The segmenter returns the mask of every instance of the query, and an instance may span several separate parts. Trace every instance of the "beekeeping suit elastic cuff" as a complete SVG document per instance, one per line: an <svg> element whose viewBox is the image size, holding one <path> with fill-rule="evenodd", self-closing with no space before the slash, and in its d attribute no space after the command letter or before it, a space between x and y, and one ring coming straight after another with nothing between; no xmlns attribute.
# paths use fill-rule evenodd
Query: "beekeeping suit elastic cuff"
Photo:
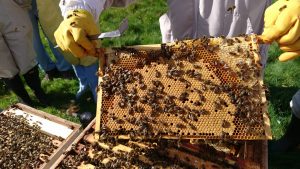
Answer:
<svg viewBox="0 0 300 169"><path fill-rule="evenodd" d="M292 110L292 112L296 117L300 119L300 90L298 90L296 94L295 93L291 101L290 102L290 106Z"/></svg>

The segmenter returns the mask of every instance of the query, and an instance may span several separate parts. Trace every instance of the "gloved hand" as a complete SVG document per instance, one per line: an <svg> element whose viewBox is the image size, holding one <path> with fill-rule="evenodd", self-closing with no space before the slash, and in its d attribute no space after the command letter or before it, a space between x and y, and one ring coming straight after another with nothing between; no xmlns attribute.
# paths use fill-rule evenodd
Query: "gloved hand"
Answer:
<svg viewBox="0 0 300 169"><path fill-rule="evenodd" d="M296 58L300 56L300 0L278 0L278 1L266 9L264 19L265 25L263 34L259 37L262 41L266 43L270 43L276 40L282 50L285 51L279 58L280 61L285 61L290 60Z"/></svg>
<svg viewBox="0 0 300 169"><path fill-rule="evenodd" d="M97 41L90 41L87 37L87 35L92 35L99 34L100 32L93 18L93 17L88 11L79 9L77 10L72 10L67 12L67 18L64 19L54 33L55 38L58 45L63 51L69 51L75 56L80 58L88 55L93 56L95 56L96 52L95 48L97 47Z"/></svg>

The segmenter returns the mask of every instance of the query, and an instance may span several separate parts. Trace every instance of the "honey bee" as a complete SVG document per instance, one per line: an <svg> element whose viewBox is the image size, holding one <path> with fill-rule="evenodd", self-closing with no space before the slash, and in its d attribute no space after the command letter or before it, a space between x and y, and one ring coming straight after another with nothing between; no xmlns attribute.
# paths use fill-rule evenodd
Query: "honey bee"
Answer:
<svg viewBox="0 0 300 169"><path fill-rule="evenodd" d="M67 16L67 20L68 19L74 15L71 14Z"/></svg>
<svg viewBox="0 0 300 169"><path fill-rule="evenodd" d="M118 124L124 124L124 121L121 119L117 119L116 122Z"/></svg>
<svg viewBox="0 0 300 169"><path fill-rule="evenodd" d="M232 14L234 10L236 7L235 5L231 6L227 9L227 12L230 12Z"/></svg>
<svg viewBox="0 0 300 169"><path fill-rule="evenodd" d="M201 106L201 102L197 101L196 101L192 104L195 106Z"/></svg>
<svg viewBox="0 0 300 169"><path fill-rule="evenodd" d="M155 70L155 76L156 78L160 78L161 77L161 73L157 70Z"/></svg>
<svg viewBox="0 0 300 169"><path fill-rule="evenodd" d="M189 123L188 122L189 127L193 130L197 130L197 129L193 124Z"/></svg>
<svg viewBox="0 0 300 169"><path fill-rule="evenodd" d="M237 53L233 52L229 52L229 54L233 56L237 56Z"/></svg>
<svg viewBox="0 0 300 169"><path fill-rule="evenodd" d="M188 113L187 117L189 117L187 118L193 121L196 121L197 123L198 120L195 114L191 113Z"/></svg>
<svg viewBox="0 0 300 169"><path fill-rule="evenodd" d="M71 21L70 26L75 27L76 26L76 22L72 22Z"/></svg>
<svg viewBox="0 0 300 169"><path fill-rule="evenodd" d="M250 41L251 40L250 36L245 36L244 39L246 42Z"/></svg>
<svg viewBox="0 0 300 169"><path fill-rule="evenodd" d="M287 5L283 5L283 6L279 8L279 10L280 12L284 10L286 7L287 9Z"/></svg>
<svg viewBox="0 0 300 169"><path fill-rule="evenodd" d="M126 107L126 103L122 101L121 100L118 104L119 107L123 109Z"/></svg>
<svg viewBox="0 0 300 169"><path fill-rule="evenodd" d="M237 38L234 38L237 43L241 43L240 39L236 37Z"/></svg>
<svg viewBox="0 0 300 169"><path fill-rule="evenodd" d="M223 140L227 140L229 136L229 133L222 131L221 137Z"/></svg>
<svg viewBox="0 0 300 169"><path fill-rule="evenodd" d="M234 40L230 39L226 39L227 44L228 46L232 46L234 44Z"/></svg>
<svg viewBox="0 0 300 169"><path fill-rule="evenodd" d="M181 95L179 96L179 100L183 102L187 101L188 100L189 94L186 92L185 92L181 93Z"/></svg>
<svg viewBox="0 0 300 169"><path fill-rule="evenodd" d="M222 105L218 102L214 102L214 106L215 110L221 110L222 109Z"/></svg>
<svg viewBox="0 0 300 169"><path fill-rule="evenodd" d="M130 115L134 115L134 109L133 108L129 108L128 113Z"/></svg>
<svg viewBox="0 0 300 169"><path fill-rule="evenodd" d="M201 66L198 64L193 64L193 68L197 69L201 69Z"/></svg>
<svg viewBox="0 0 300 169"><path fill-rule="evenodd" d="M176 124L177 129L178 128L181 129L185 128L185 125L184 125L180 123Z"/></svg>
<svg viewBox="0 0 300 169"><path fill-rule="evenodd" d="M230 123L226 120L223 120L222 125L223 128L229 128L230 127Z"/></svg>
<svg viewBox="0 0 300 169"><path fill-rule="evenodd" d="M181 114L178 116L180 120L181 119L183 122L187 123L188 122L184 115Z"/></svg>
<svg viewBox="0 0 300 169"><path fill-rule="evenodd" d="M177 64L175 65L181 68L185 66L184 65L183 63L179 61L179 62L174 63Z"/></svg>
<svg viewBox="0 0 300 169"><path fill-rule="evenodd" d="M219 47L218 45L208 45L207 50L212 53L212 52L216 51Z"/></svg>

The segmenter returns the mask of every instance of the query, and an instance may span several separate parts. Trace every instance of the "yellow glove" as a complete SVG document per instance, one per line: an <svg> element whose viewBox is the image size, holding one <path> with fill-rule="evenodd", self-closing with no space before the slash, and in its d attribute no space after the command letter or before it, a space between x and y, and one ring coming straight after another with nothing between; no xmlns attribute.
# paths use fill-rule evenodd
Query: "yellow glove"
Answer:
<svg viewBox="0 0 300 169"><path fill-rule="evenodd" d="M79 9L80 10L76 10L68 11L67 14L67 18L66 18L62 21L57 29L54 33L55 38L58 45L63 51L69 51L75 56L80 58L88 55L93 56L95 56L96 52L95 48L97 47L97 41L90 41L87 37L87 35L92 35L99 34L100 32L93 18L93 17L88 11Z"/></svg>
<svg viewBox="0 0 300 169"><path fill-rule="evenodd" d="M279 57L279 61L285 61L296 58L300 55L300 0L279 0L269 7L265 12L264 20L265 26L263 34L259 37L262 41L266 43L270 43L273 41L277 41L281 49L286 52Z"/></svg>

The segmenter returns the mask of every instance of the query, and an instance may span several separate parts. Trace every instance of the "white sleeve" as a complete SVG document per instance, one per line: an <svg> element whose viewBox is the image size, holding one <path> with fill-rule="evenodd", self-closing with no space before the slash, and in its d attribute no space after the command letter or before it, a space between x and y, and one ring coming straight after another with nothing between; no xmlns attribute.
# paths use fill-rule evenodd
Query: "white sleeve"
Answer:
<svg viewBox="0 0 300 169"><path fill-rule="evenodd" d="M164 43L173 42L174 40L172 33L171 27L171 23L169 18L166 12L164 15L163 15L159 18L160 28L162 36L162 43Z"/></svg>
<svg viewBox="0 0 300 169"><path fill-rule="evenodd" d="M98 22L99 17L101 13L104 9L109 7L112 6L120 7L124 7L133 2L135 0L60 0L60 1L59 5L62 13L62 15L65 19L67 11L72 10L79 9L83 9L89 11L93 16L95 21Z"/></svg>
<svg viewBox="0 0 300 169"><path fill-rule="evenodd" d="M104 5L106 0L60 0L60 1L59 5L62 13L62 15L65 19L67 11L72 10L79 9L83 9L89 11L93 16L95 21L98 22L99 16L103 10L104 9Z"/></svg>

